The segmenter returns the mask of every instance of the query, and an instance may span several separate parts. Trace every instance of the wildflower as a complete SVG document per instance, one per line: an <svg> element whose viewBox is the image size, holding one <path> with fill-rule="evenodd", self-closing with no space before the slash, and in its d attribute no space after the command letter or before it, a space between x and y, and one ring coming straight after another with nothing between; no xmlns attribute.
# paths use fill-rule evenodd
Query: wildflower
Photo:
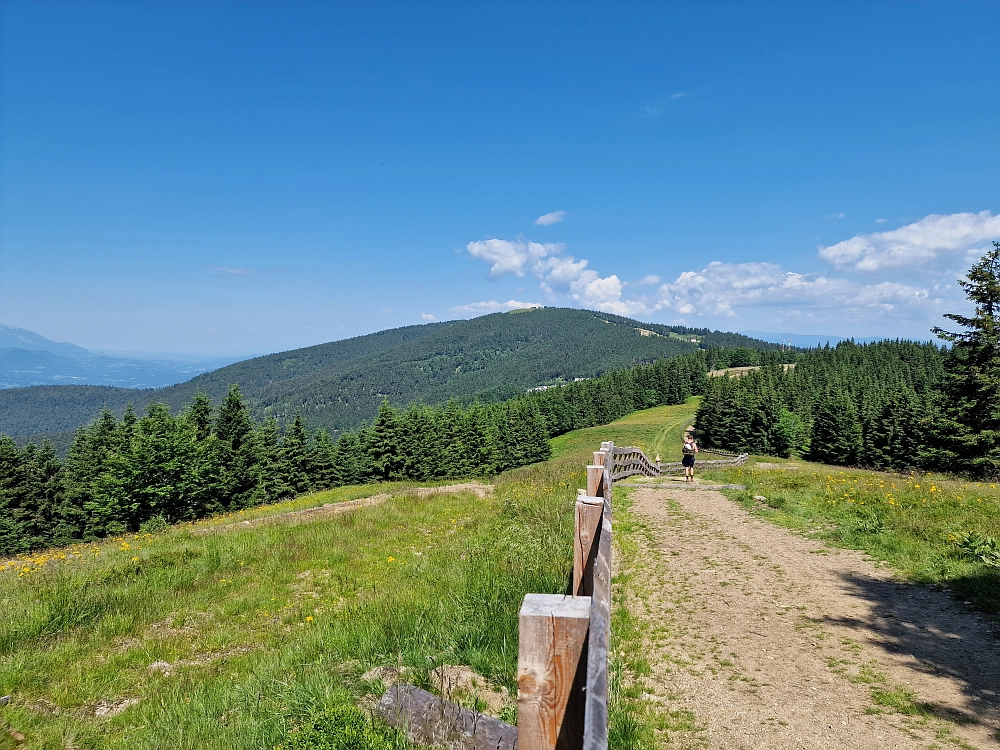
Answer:
<svg viewBox="0 0 1000 750"><path fill-rule="evenodd" d="M314 620L313 616L310 615L305 618L307 622L310 622Z"/></svg>
<svg viewBox="0 0 1000 750"><path fill-rule="evenodd" d="M132 560L133 563L135 563L139 562L139 558L137 557L133 557Z"/></svg>
<svg viewBox="0 0 1000 750"><path fill-rule="evenodd" d="M387 561L390 563L394 562L395 558L393 556L389 556L391 557L388 557Z"/></svg>

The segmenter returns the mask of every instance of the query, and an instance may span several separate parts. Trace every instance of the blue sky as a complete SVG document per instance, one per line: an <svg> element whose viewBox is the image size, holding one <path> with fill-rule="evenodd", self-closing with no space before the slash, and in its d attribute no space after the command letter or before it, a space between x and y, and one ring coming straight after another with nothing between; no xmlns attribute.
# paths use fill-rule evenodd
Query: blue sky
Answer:
<svg viewBox="0 0 1000 750"><path fill-rule="evenodd" d="M963 306L955 279L1000 230L1000 11L999 3L467 3L63 3L10 0L2 5L0 114L0 321L92 348L229 355L275 351L432 319L443 320L526 304L580 306L699 326L864 336L926 336L942 312Z"/></svg>

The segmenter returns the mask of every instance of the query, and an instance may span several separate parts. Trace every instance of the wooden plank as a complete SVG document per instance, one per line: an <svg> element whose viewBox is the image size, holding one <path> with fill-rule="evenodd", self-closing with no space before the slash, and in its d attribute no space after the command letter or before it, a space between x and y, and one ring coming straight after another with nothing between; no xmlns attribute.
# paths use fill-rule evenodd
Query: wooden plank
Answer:
<svg viewBox="0 0 1000 750"><path fill-rule="evenodd" d="M587 679L587 640L591 611L591 598L529 593L525 598L519 616L518 701L518 750L578 750L582 744L584 719L584 690Z"/></svg>
<svg viewBox="0 0 1000 750"><path fill-rule="evenodd" d="M596 451L592 454L594 455L593 465L602 466L604 465L606 453L602 451Z"/></svg>
<svg viewBox="0 0 1000 750"><path fill-rule="evenodd" d="M583 496L577 498L575 511L574 555L573 584L572 593L577 596L590 596L592 589L593 566L598 549L595 543L600 532L604 508L604 498Z"/></svg>
<svg viewBox="0 0 1000 750"><path fill-rule="evenodd" d="M588 658L583 750L608 750L608 658L610 643L612 535L611 508L607 503L602 519L602 527L598 540L598 553L594 563L593 588L591 599L591 625L588 637Z"/></svg>
<svg viewBox="0 0 1000 750"><path fill-rule="evenodd" d="M416 687L408 685L396 685L387 690L378 703L377 709L389 725L401 729L409 741L417 745L439 747L449 750L517 750L517 728L497 719L457 705Z"/></svg>

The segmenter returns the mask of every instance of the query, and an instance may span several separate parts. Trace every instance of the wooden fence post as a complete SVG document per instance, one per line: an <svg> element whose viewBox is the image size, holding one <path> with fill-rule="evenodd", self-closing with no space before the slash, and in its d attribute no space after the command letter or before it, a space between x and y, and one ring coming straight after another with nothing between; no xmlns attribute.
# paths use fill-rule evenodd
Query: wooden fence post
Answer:
<svg viewBox="0 0 1000 750"><path fill-rule="evenodd" d="M598 497L603 496L603 487L604 465L587 465L587 496L594 497Z"/></svg>
<svg viewBox="0 0 1000 750"><path fill-rule="evenodd" d="M519 617L518 697L518 750L578 750L583 744L585 686L587 678L587 641L591 612L591 597L568 597L559 595L527 594L523 602Z"/></svg>
<svg viewBox="0 0 1000 750"><path fill-rule="evenodd" d="M582 496L577 499L575 509L574 557L572 594L576 596L591 596L593 589L593 566L599 546L595 543L600 533L604 508L603 498Z"/></svg>

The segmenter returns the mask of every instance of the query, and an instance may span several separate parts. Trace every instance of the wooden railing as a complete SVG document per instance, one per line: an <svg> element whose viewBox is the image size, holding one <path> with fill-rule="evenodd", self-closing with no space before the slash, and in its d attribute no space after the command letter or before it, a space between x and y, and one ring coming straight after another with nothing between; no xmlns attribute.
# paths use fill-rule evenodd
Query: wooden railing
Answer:
<svg viewBox="0 0 1000 750"><path fill-rule="evenodd" d="M633 475L656 477L671 470L673 465L649 460L638 447L616 448L612 442L604 442L587 469L587 487L576 498L573 571L569 594L526 594L519 613L518 684L518 722L516 727L457 705L412 686L396 686L385 692L378 709L391 725L402 727L414 743L472 750L608 750L608 664L612 594L612 490L614 482ZM737 465L746 461L746 453L727 460L698 463Z"/></svg>

